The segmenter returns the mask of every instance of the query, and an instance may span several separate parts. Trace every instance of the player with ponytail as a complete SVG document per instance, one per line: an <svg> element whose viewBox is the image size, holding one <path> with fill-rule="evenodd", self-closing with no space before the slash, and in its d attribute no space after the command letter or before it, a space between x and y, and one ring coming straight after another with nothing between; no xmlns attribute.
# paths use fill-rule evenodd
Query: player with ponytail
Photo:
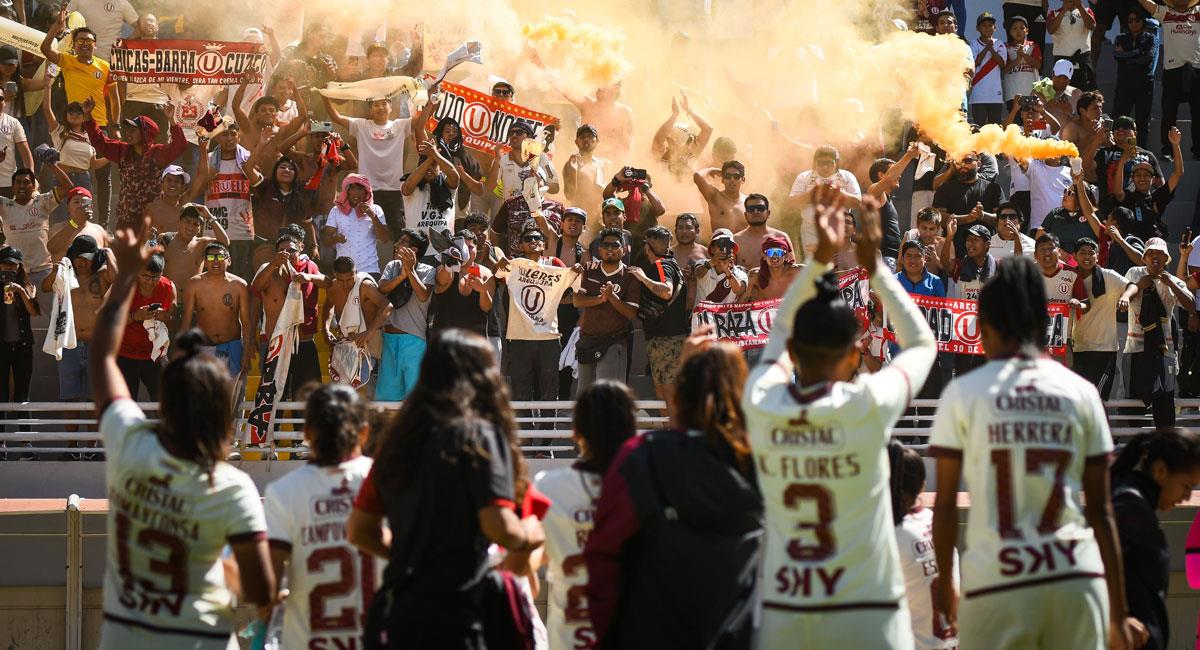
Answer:
<svg viewBox="0 0 1200 650"><path fill-rule="evenodd" d="M130 226L117 231L113 247L119 270L99 315L90 348L90 373L107 461L106 480L110 504L100 649L131 649L173 647L225 649L233 642L233 596L218 567L224 546L230 545L237 563L243 601L258 605L268 604L274 591L263 510L255 484L248 476L225 462L232 444L233 383L223 362L199 350L207 341L197 329L180 334L164 372L157 425L150 423L133 399L115 360L127 322L136 280L156 251L145 244L151 221L146 216L140 233Z"/></svg>

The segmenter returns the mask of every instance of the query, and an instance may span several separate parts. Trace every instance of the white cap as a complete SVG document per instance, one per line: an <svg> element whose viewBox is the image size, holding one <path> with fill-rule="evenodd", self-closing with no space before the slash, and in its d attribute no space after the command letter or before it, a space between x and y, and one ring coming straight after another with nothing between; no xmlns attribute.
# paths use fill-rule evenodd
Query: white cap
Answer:
<svg viewBox="0 0 1200 650"><path fill-rule="evenodd" d="M1171 262L1171 256L1166 243L1162 238L1155 237L1146 240L1143 255L1151 251L1158 251L1167 256L1167 261Z"/></svg>
<svg viewBox="0 0 1200 650"><path fill-rule="evenodd" d="M1074 65L1070 60L1064 59L1060 59L1053 65L1053 76L1060 76L1071 77L1074 70Z"/></svg>
<svg viewBox="0 0 1200 650"><path fill-rule="evenodd" d="M163 171L160 178L165 180L166 176L182 176L185 184L189 184L191 180L191 176L181 167L177 165L168 165Z"/></svg>

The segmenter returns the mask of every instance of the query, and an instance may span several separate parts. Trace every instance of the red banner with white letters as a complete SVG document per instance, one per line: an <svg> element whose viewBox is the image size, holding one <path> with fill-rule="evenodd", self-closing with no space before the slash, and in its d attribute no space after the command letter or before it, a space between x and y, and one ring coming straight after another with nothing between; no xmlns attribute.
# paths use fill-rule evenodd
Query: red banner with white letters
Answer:
<svg viewBox="0 0 1200 650"><path fill-rule="evenodd" d="M977 300L932 297L922 295L910 294L911 298L921 310L936 338L939 351L959 354L982 355L981 336L977 315ZM1053 357L1066 355L1069 311L1067 304L1051 303L1047 305L1048 319L1046 352Z"/></svg>
<svg viewBox="0 0 1200 650"><path fill-rule="evenodd" d="M123 39L115 42L111 50L110 73L114 81L145 84L162 83L176 83L194 85L236 85L241 83L249 72L252 81L260 82L267 63L267 52L262 44L247 42L230 42L195 40Z"/></svg>
<svg viewBox="0 0 1200 650"><path fill-rule="evenodd" d="M782 299L777 298L755 302L718 304L704 301L698 302L692 313L692 331L696 330L703 325L710 324L714 326L714 334L717 339L734 343L742 350L766 346L777 311Z"/></svg>
<svg viewBox="0 0 1200 650"><path fill-rule="evenodd" d="M440 120L446 117L453 118L460 126L464 143L467 147L490 154L496 144L503 145L502 150L507 150L508 130L513 123L520 120L530 125L536 137L540 137L545 127L559 122L554 116L538 112L528 108L494 98L489 94L464 86L443 81L438 87L440 99L433 114L427 122L427 129L431 134Z"/></svg>

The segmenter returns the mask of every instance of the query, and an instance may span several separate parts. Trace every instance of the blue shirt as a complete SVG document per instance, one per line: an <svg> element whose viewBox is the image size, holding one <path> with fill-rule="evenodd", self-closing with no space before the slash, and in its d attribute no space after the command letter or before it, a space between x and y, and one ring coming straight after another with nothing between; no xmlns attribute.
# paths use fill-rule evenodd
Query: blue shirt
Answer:
<svg viewBox="0 0 1200 650"><path fill-rule="evenodd" d="M903 271L897 272L896 277L900 284L908 293L918 295L936 297L946 297L946 291L945 285L942 279L925 269L923 279L918 283L913 283Z"/></svg>

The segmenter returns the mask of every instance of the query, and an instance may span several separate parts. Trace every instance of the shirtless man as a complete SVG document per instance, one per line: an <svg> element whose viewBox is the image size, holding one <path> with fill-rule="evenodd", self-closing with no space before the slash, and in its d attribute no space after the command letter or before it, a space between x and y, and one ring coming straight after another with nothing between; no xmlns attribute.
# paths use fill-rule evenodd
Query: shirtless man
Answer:
<svg viewBox="0 0 1200 650"><path fill-rule="evenodd" d="M60 401L86 401L92 397L89 389L88 356L87 352L97 314L116 273L115 260L108 248L100 246L97 240L91 235L81 234L70 240L69 248L61 243L67 241L61 238L52 242L48 249L55 264L60 264L65 256L73 268L78 285L70 291L76 342L76 348L64 348L58 367ZM41 282L41 291L52 296L57 273L51 273Z"/></svg>
<svg viewBox="0 0 1200 650"><path fill-rule="evenodd" d="M58 262L62 255L79 235L89 235L102 249L111 245L111 239L107 231L100 225L93 222L93 203L90 191L82 187L74 187L66 193L66 201L68 212L68 221L62 222L51 227L48 232L47 249L51 254L51 262Z"/></svg>
<svg viewBox="0 0 1200 650"><path fill-rule="evenodd" d="M185 204L195 199L203 190L203 183L199 182L193 187L191 176L178 165L169 165L163 171L161 178L162 193L160 197L146 206L145 210L152 220L152 226L159 233L174 232L181 229L179 224L181 211Z"/></svg>
<svg viewBox="0 0 1200 650"><path fill-rule="evenodd" d="M253 355L253 325L250 319L250 300L247 284L244 280L228 272L230 257L228 249L224 244L213 242L203 246L204 262L203 272L187 280L184 289L182 329L192 328L192 316L196 316L196 325L209 339L214 346L207 349L215 356L225 362L231 376L236 378L249 368Z"/></svg>
<svg viewBox="0 0 1200 650"><path fill-rule="evenodd" d="M281 100L271 96L264 96L255 101L249 116L241 109L249 81L249 72L247 77L239 87L234 96L233 112L241 131L241 145L252 151L256 150L261 144L274 138L276 143L282 143L298 131L308 120L308 112L303 98L304 92L295 93L297 116L281 128L276 119L280 109ZM272 155L268 152L259 159L273 162L277 155Z"/></svg>
<svg viewBox="0 0 1200 650"><path fill-rule="evenodd" d="M166 261L165 275L179 286L183 286L203 269L205 250L208 245L215 243L228 246L229 240L228 235L205 205L189 203L183 206L177 219L179 229L171 238L165 248L164 257ZM199 236L207 227L212 227L215 237L205 237Z"/></svg>
<svg viewBox="0 0 1200 650"><path fill-rule="evenodd" d="M612 161L594 155L599 139L597 128L585 123L577 129L575 141L578 152L571 155L563 167L562 176L565 197L570 205L594 212L602 202L604 188L612 170ZM594 236L594 232L587 232L587 243Z"/></svg>
<svg viewBox="0 0 1200 650"><path fill-rule="evenodd" d="M363 322L356 331L347 332L341 328L342 316L358 276L353 258L349 257L338 257L333 264L334 276L328 287L325 300L321 306L319 321L322 325L324 335L331 345L341 340L350 340L360 347L365 348L373 335L381 330L390 315L391 305L387 297L382 294L374 280L369 275L365 277L359 288L359 297L362 310ZM331 329L331 323L338 323L340 338ZM332 311L333 320L329 319Z"/></svg>
<svg viewBox="0 0 1200 650"><path fill-rule="evenodd" d="M740 224L744 217L743 204L748 198L740 191L746 180L744 165L738 161L732 160L722 164L720 171L724 188L718 191L706 178L712 170L701 170L693 173L693 180L706 203L710 221L710 230L714 231L723 228L732 230ZM758 251L756 246L752 251Z"/></svg>
<svg viewBox="0 0 1200 650"><path fill-rule="evenodd" d="M770 216L769 201L765 195L754 193L746 197L744 203L744 217L747 227L735 233L734 238L738 246L737 264L747 269L757 268L762 258L763 242L769 237L780 237L787 243L788 252L792 251L792 243L789 237L784 231L769 227L766 224Z"/></svg>
<svg viewBox="0 0 1200 650"><path fill-rule="evenodd" d="M773 235L762 240L760 249L766 265L766 286L760 286L760 276L764 275L764 270L761 264L751 269L748 276L748 292L742 295L743 300L753 301L773 299L782 297L803 266L795 263L790 241L783 237Z"/></svg>
<svg viewBox="0 0 1200 650"><path fill-rule="evenodd" d="M606 146L604 151L617 159L625 159L632 150L634 142L634 129L633 112L629 106L618 101L622 89L619 82L611 86L597 89L594 98L580 98L564 91L564 97L579 110L581 123L585 125L594 125L594 130L604 133ZM593 206L583 206L588 209Z"/></svg>
<svg viewBox="0 0 1200 650"><path fill-rule="evenodd" d="M283 235L276 240L276 254L272 261L262 265L254 276L251 286L254 293L261 301L264 323L259 332L265 333L261 340L260 353L265 353L266 338L273 332L287 296L289 285L294 282L300 284L304 295L304 321L299 330L299 341L297 351L293 355L286 385L281 397L289 398L294 396L296 391L310 381L321 381L321 370L317 348L313 340L317 329L318 289L328 285L326 278L308 256L303 254L303 243L291 235Z"/></svg>

